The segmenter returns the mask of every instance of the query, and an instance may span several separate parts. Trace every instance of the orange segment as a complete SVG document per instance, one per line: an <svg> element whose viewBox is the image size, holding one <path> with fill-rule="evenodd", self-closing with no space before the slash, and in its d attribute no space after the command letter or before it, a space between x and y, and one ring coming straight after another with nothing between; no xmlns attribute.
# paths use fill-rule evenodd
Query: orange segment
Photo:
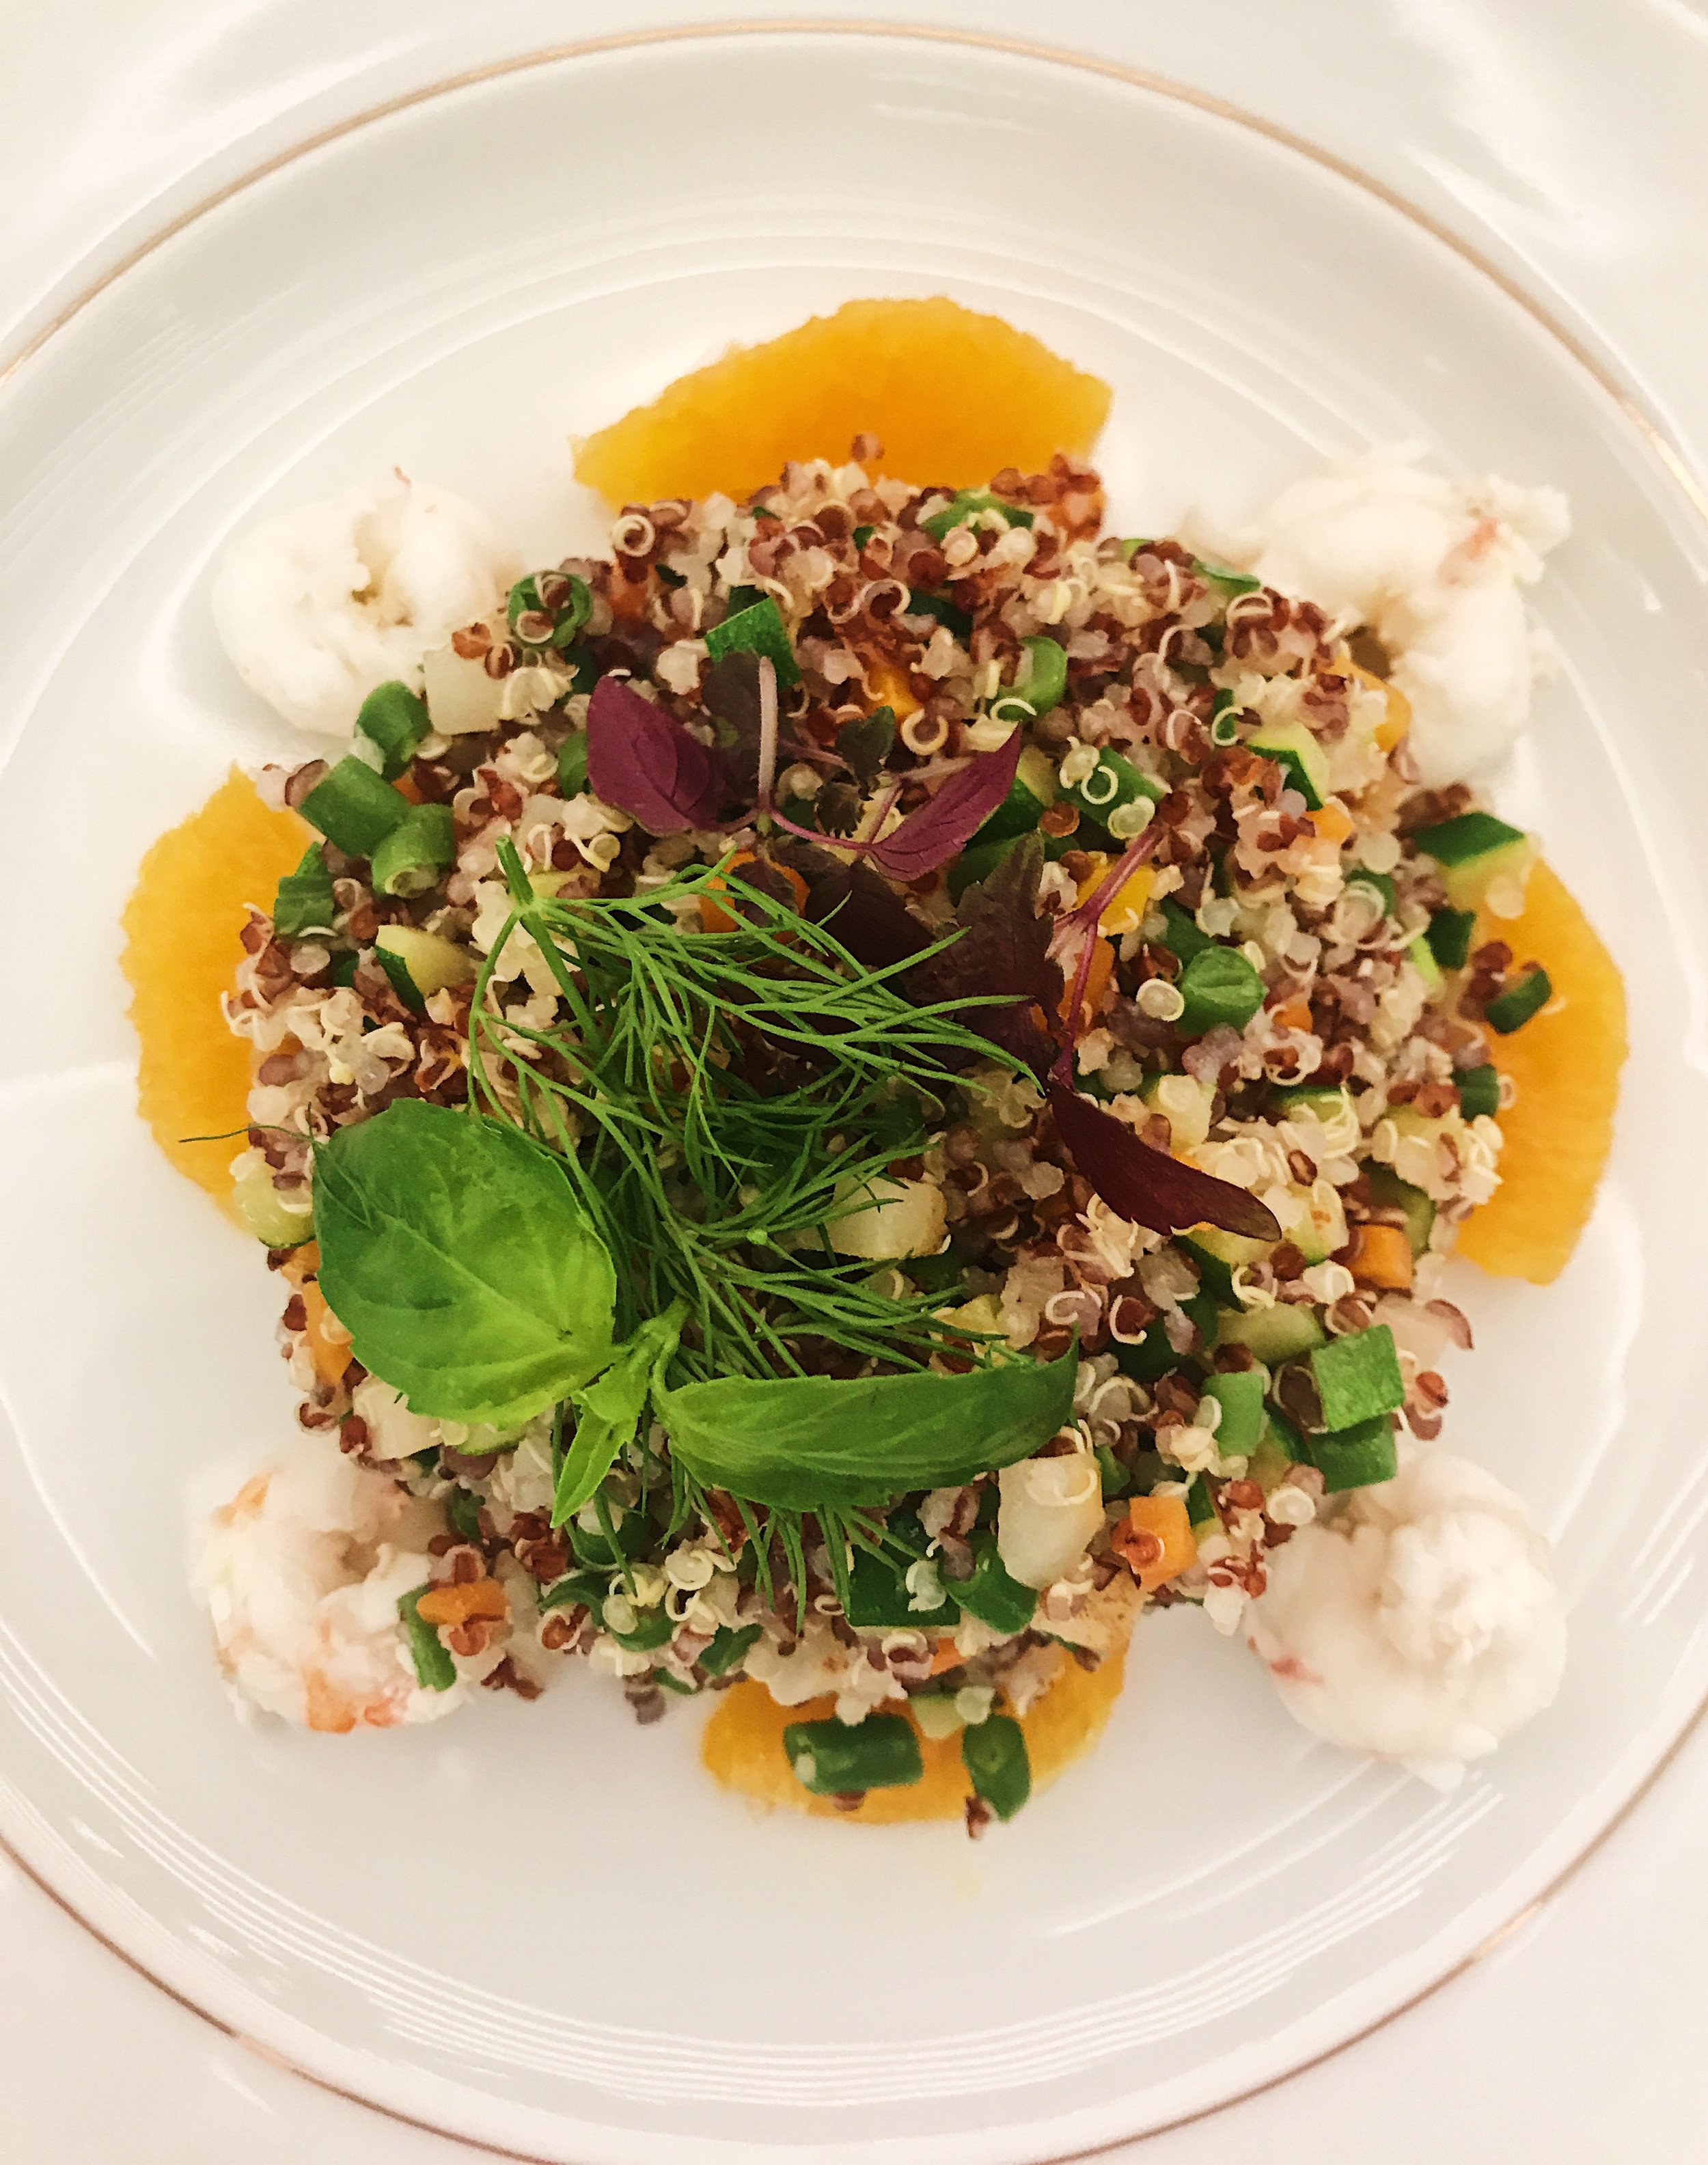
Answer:
<svg viewBox="0 0 1708 2165"><path fill-rule="evenodd" d="M269 810L248 778L235 768L205 805L155 843L145 857L123 920L126 944L121 964L134 993L129 1014L140 1041L138 1105L161 1146L178 1169L229 1208L230 1161L238 1151L250 1085L250 1048L227 1030L220 998L234 986L246 905L271 910L278 879L296 867L313 836L296 814ZM184 1137L224 1135L223 1141L187 1142Z"/></svg>
<svg viewBox="0 0 1708 2165"><path fill-rule="evenodd" d="M920 1738L924 1778L909 1787L871 1791L857 1809L844 1812L826 1798L812 1795L795 1780L783 1747L783 1730L792 1723L832 1718L836 1702L827 1696L798 1707L780 1707L760 1683L746 1680L723 1694L703 1735L701 1759L720 1783L758 1803L867 1825L960 1818L972 1788L962 1764L959 1732L943 1739ZM1124 1679L1124 1655L1116 1653L1088 1672L1068 1657L1056 1681L1022 1720L1036 1792L1089 1748L1102 1732Z"/></svg>
<svg viewBox="0 0 1708 2165"><path fill-rule="evenodd" d="M1459 1236L1458 1251L1491 1272L1547 1284L1563 1270L1588 1219L1611 1140L1620 1070L1627 1051L1625 992L1620 971L1562 881L1544 862L1530 873L1523 914L1516 919L1489 920L1479 928L1479 938L1504 940L1519 962L1537 959L1547 969L1555 997L1542 1012L1510 1036L1494 1040L1495 1065L1517 1085L1516 1103L1498 1116L1503 1135L1500 1188L1467 1222Z"/></svg>
<svg viewBox="0 0 1708 2165"><path fill-rule="evenodd" d="M671 384L651 405L635 409L576 446L577 477L616 503L723 492L740 498L778 477L788 460L845 461L857 434L875 434L885 448L871 469L920 482L973 487L1007 466L1041 471L1056 451L1087 452L1108 417L1110 389L1004 321L941 296L922 299L855 301L758 346L741 348Z"/></svg>

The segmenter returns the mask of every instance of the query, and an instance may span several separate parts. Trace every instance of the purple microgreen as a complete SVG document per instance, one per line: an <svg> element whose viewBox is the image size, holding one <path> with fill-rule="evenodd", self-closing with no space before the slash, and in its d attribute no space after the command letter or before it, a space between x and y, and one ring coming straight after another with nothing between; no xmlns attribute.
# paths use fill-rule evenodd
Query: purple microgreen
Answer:
<svg viewBox="0 0 1708 2165"><path fill-rule="evenodd" d="M1121 1217L1160 1233L1172 1234L1206 1224L1253 1240L1276 1241L1283 1230L1271 1212L1249 1192L1144 1143L1129 1126L1052 1074L1047 1092L1058 1135L1079 1172L1106 1204Z"/></svg>
<svg viewBox="0 0 1708 2165"><path fill-rule="evenodd" d="M1073 1051L1084 1025L1084 1002L1104 910L1110 904L1135 871L1147 860L1157 845L1161 830L1152 824L1137 836L1083 903L1058 919L1052 935L1052 951L1058 956L1066 951L1075 932L1083 933L1068 1006L1067 1034L1052 1071L1052 1077L1071 1090L1073 1086Z"/></svg>
<svg viewBox="0 0 1708 2165"><path fill-rule="evenodd" d="M820 847L782 846L776 854L805 879L808 891L802 914L811 922L825 926L856 960L869 968L884 969L920 955L933 944L933 935L888 882L859 861L843 864Z"/></svg>
<svg viewBox="0 0 1708 2165"><path fill-rule="evenodd" d="M593 794L604 803L630 814L647 833L660 836L709 826L715 820L723 799L722 782L709 751L682 726L624 680L609 676L602 677L592 693L588 716L588 780Z"/></svg>
<svg viewBox="0 0 1708 2165"><path fill-rule="evenodd" d="M956 910L962 936L932 956L909 981L923 1000L968 998L1000 1003L968 1017L968 1026L1038 1072L1046 1066L1052 1046L1036 1018L1038 1009L1047 1019L1062 995L1062 975L1049 953L1051 920L1037 914L1038 892L1043 862L1042 845L1034 834L1018 841L983 882L968 886Z"/></svg>
<svg viewBox="0 0 1708 2165"><path fill-rule="evenodd" d="M947 863L961 851L1006 798L1015 777L1024 741L1017 729L1000 750L977 756L942 785L924 806L907 816L890 835L868 845L866 852L882 872L902 882L921 878Z"/></svg>

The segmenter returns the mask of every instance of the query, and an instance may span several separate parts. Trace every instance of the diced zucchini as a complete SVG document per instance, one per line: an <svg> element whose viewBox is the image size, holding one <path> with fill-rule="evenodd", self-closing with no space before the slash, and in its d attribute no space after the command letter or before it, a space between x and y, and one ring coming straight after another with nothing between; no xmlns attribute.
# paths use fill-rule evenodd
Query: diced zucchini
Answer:
<svg viewBox="0 0 1708 2165"><path fill-rule="evenodd" d="M1411 838L1417 848L1437 860L1451 905L1458 911L1475 913L1484 907L1492 888L1499 882L1511 883L1521 890L1537 852L1531 837L1486 812L1476 811L1415 831Z"/></svg>
<svg viewBox="0 0 1708 2165"><path fill-rule="evenodd" d="M1325 1126L1343 1117L1350 1109L1350 1096L1343 1088L1308 1085L1280 1087L1273 1091L1272 1103L1286 1117L1305 1113Z"/></svg>
<svg viewBox="0 0 1708 2165"><path fill-rule="evenodd" d="M1419 935L1412 939L1407 948L1407 956L1423 980L1427 993L1431 998L1439 993L1444 982L1443 975L1426 935Z"/></svg>
<svg viewBox="0 0 1708 2165"><path fill-rule="evenodd" d="M1187 1356L1176 1351L1167 1335L1163 1319L1160 1316L1148 1326L1138 1341L1114 1347L1121 1371L1140 1382L1150 1382L1179 1367ZM1213 1293L1205 1288L1181 1304L1181 1310L1197 1328L1203 1341L1202 1351L1212 1350L1227 1319L1218 1310Z"/></svg>
<svg viewBox="0 0 1708 2165"><path fill-rule="evenodd" d="M1101 751L1097 766L1082 781L1063 787L1062 793L1077 805L1083 814L1106 827L1111 813L1142 798L1154 803L1168 794L1167 786L1146 774L1120 752L1107 749Z"/></svg>
<svg viewBox="0 0 1708 2165"><path fill-rule="evenodd" d="M1176 1244L1198 1265L1202 1283L1222 1307L1236 1309L1240 1306L1233 1283L1234 1270L1258 1263L1269 1251L1269 1243L1205 1225L1196 1229L1189 1237L1180 1237Z"/></svg>
<svg viewBox="0 0 1708 2165"><path fill-rule="evenodd" d="M1299 1250L1308 1265L1325 1262L1345 1241L1345 1219L1336 1196L1327 1206L1319 1201L1313 1192L1296 1184L1271 1199L1271 1208L1283 1228L1284 1237Z"/></svg>
<svg viewBox="0 0 1708 2165"><path fill-rule="evenodd" d="M1321 809L1330 793L1328 758L1321 745L1303 722L1293 721L1262 723L1248 741L1251 750L1286 768L1289 785L1299 790L1310 810Z"/></svg>
<svg viewBox="0 0 1708 2165"><path fill-rule="evenodd" d="M1398 1209L1404 1213L1407 1235L1414 1257L1421 1256L1428 1247L1436 1215L1436 1205L1430 1197L1421 1190L1400 1179L1388 1165L1369 1160L1363 1168L1373 1199L1382 1206Z"/></svg>
<svg viewBox="0 0 1708 2165"><path fill-rule="evenodd" d="M1017 836L970 844L952 863L946 875L951 901L957 903L967 888L987 879L1015 845Z"/></svg>
<svg viewBox="0 0 1708 2165"><path fill-rule="evenodd" d="M1390 1420L1381 1414L1338 1430L1312 1435L1305 1446L1308 1461L1322 1472L1326 1493L1336 1493L1391 1480L1398 1472L1396 1442Z"/></svg>
<svg viewBox="0 0 1708 2165"><path fill-rule="evenodd" d="M1325 1430L1347 1430L1398 1409L1405 1403L1405 1388L1392 1330L1384 1323L1342 1335L1313 1351L1309 1362L1321 1406Z"/></svg>
<svg viewBox="0 0 1708 2165"><path fill-rule="evenodd" d="M1322 1346L1326 1335L1313 1309L1302 1305L1278 1304L1270 1307L1243 1312L1223 1311L1218 1320L1218 1344L1245 1346L1257 1359L1271 1367Z"/></svg>
<svg viewBox="0 0 1708 2165"><path fill-rule="evenodd" d="M477 973L476 961L469 952L442 937L414 927L389 925L379 928L374 945L382 956L390 955L404 968L412 983L424 998L442 988L473 982Z"/></svg>
<svg viewBox="0 0 1708 2165"><path fill-rule="evenodd" d="M245 1229L271 1249L291 1248L300 1245L313 1238L313 1219L308 1189L300 1190L303 1208L294 1208L274 1184L267 1166L258 1156L249 1159L233 1183L232 1203Z"/></svg>
<svg viewBox="0 0 1708 2165"><path fill-rule="evenodd" d="M1015 774L1006 798L975 835L967 856L988 845L1010 840L1036 828L1043 812L1055 801L1057 794L1057 766L1040 747L1029 744L1020 753Z"/></svg>
<svg viewBox="0 0 1708 2165"><path fill-rule="evenodd" d="M1205 1381L1204 1397L1215 1400L1222 1410L1215 1431L1218 1451L1223 1457L1248 1457L1260 1441L1263 1416L1264 1378L1260 1369L1213 1373Z"/></svg>

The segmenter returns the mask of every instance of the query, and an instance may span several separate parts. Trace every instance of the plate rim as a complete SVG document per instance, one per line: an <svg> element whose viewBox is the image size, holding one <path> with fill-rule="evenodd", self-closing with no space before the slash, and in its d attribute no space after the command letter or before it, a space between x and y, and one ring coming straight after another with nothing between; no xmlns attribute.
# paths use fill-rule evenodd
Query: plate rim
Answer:
<svg viewBox="0 0 1708 2165"><path fill-rule="evenodd" d="M767 38L857 38L1008 55L1115 82L1225 121L1325 171L1393 211L1492 285L1584 374L1637 435L1708 537L1708 485L1621 373L1508 269L1432 212L1356 162L1238 102L1136 64L999 32L872 18L771 17L663 25L561 41L472 64L379 99L288 143L195 198L149 231L85 282L0 362L0 397L95 302L169 243L233 199L317 152L373 125L468 89L582 60L658 47ZM1485 1959L1550 1907L1659 1783L1708 1718L1708 1694L1686 1713L1671 1741L1608 1818L1540 1891L1436 1977L1375 2019L1289 2068L1139 2132L1039 2157L1036 2165L1077 2165L1199 2123L1265 2094L1336 2058L1401 2019ZM221 2036L328 2094L477 2154L525 2165L556 2165L552 2158L461 2131L348 2088L245 2031L152 1969L81 1910L0 1830L0 1857L110 1956Z"/></svg>

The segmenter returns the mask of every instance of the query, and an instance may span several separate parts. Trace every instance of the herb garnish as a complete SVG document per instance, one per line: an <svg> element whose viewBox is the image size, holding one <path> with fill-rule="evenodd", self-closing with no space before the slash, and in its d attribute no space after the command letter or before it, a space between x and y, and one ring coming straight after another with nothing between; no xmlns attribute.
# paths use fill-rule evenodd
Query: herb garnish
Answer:
<svg viewBox="0 0 1708 2165"><path fill-rule="evenodd" d="M510 1125L407 1098L370 1119L340 1129L315 1151L315 1233L320 1246L319 1283L329 1304L351 1335L355 1358L404 1395L415 1411L441 1419L504 1425L519 1422L589 1380L609 1362L614 1283L609 1256L578 1204L561 1160Z"/></svg>

